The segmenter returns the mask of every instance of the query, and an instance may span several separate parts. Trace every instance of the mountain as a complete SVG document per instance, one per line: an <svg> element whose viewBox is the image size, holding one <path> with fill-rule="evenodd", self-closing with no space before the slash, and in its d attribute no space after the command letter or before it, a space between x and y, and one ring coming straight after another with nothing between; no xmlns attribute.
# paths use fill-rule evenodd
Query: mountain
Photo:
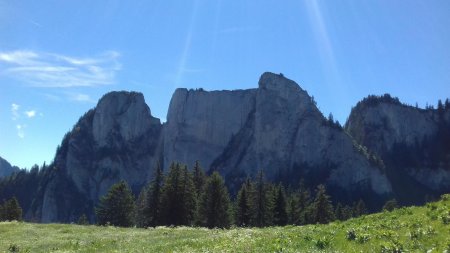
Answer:
<svg viewBox="0 0 450 253"><path fill-rule="evenodd" d="M9 162L4 159L0 157L0 178L8 176L14 172L20 171L19 170L19 168L15 166L12 166Z"/></svg>
<svg viewBox="0 0 450 253"><path fill-rule="evenodd" d="M422 109L402 104L398 99L387 95L381 96L370 96L364 99L353 108L345 127L346 131L359 143L367 148L368 152L381 158L386 166L386 174L393 186L395 196L405 204L416 204L428 196L435 196L443 193L450 192L450 104L447 99L445 104L439 101L437 109L428 108Z"/></svg>
<svg viewBox="0 0 450 253"><path fill-rule="evenodd" d="M258 170L263 170L268 180L275 182L283 182L287 187L296 188L302 179L308 188L313 189L319 184L326 185L334 201L350 204L363 198L371 210L379 209L386 200L395 196L402 196L401 190L416 186L408 180L402 187L397 186L398 181L392 174L391 163L382 159L386 157L383 152L375 153L362 136L367 136L364 120L357 120L357 116L351 116L344 129L337 123L324 117L309 94L293 81L280 74L264 73L260 78L257 88L245 90L223 91L213 91L177 89L170 102L166 123L162 124L159 119L153 117L141 93L121 91L105 94L94 108L81 117L70 132L66 134L57 150L53 163L38 170L20 173L16 177L0 181L0 198L18 197L24 208L26 219L47 222L73 222L85 213L92 222L95 218L93 210L99 199L113 183L123 179L127 181L135 194L151 179L153 169L159 163L165 170L175 161L184 163L191 167L197 159L207 172L218 171L224 176L226 183L233 195L237 192L241 183L248 177L254 177ZM444 184L438 183L440 175L434 175L437 184L429 183L438 190L429 192L431 194L446 189ZM424 171L425 175L436 171ZM359 110L357 105L352 113ZM410 117L423 117L414 114Z"/></svg>

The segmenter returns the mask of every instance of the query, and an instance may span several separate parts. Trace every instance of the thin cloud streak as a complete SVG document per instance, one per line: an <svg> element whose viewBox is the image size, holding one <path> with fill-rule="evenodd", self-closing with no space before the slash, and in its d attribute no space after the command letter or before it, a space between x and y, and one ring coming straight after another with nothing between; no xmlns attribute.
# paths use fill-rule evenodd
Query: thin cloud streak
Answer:
<svg viewBox="0 0 450 253"><path fill-rule="evenodd" d="M41 53L23 50L8 52L0 52L0 65L6 65L5 70L0 73L21 80L29 86L53 88L86 87L93 87L114 84L116 73L122 68L118 60L120 54L114 51L110 51L102 54L94 58L78 58L50 53Z"/></svg>
<svg viewBox="0 0 450 253"><path fill-rule="evenodd" d="M82 102L95 103L95 102L89 95L81 93L71 93L69 94L68 95L70 100L78 102Z"/></svg>
<svg viewBox="0 0 450 253"><path fill-rule="evenodd" d="M188 33L185 41L182 53L180 59L179 64L176 75L175 76L175 88L179 87L187 68L186 65L189 54L191 48L192 38L194 31L194 27L195 21L197 14L198 5L198 1L196 0L194 3L194 5L189 25L188 29Z"/></svg>
<svg viewBox="0 0 450 253"><path fill-rule="evenodd" d="M320 52L322 58L323 64L329 68L336 79L338 76L337 66L333 49L328 33L327 29L322 13L321 9L317 0L312 0L310 1L305 1L306 7L310 21L318 43Z"/></svg>

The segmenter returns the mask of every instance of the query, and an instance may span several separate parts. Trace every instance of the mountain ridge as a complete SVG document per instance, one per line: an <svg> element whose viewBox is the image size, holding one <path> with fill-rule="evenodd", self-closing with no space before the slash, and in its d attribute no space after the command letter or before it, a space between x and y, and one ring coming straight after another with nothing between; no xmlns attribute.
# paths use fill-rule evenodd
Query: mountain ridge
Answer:
<svg viewBox="0 0 450 253"><path fill-rule="evenodd" d="M136 194L151 178L151 172L158 163L166 170L172 162L180 162L192 166L197 159L208 172L219 171L224 177L227 185L233 195L246 177L254 177L258 170L263 170L270 181L281 182L290 187L296 187L302 178L310 190L319 184L327 185L335 201L346 203L364 199L371 210L376 210L388 199L394 197L405 198L393 183L398 183L390 173L392 166L388 163L387 171L380 157L389 160L361 138L352 136L365 135L367 122L363 120L357 121L356 109L344 128L338 124L325 118L315 104L312 97L296 83L280 74L266 72L260 77L257 88L244 90L218 91L191 90L180 88L175 91L171 100L167 116L167 122L163 123L153 116L141 92L109 92L100 99L96 107L87 112L64 138L56 153L54 162L41 170L37 176L39 184L29 192L35 191L31 206L26 210L26 218L48 222L62 221L69 222L76 220L83 213L94 219L93 209L99 199L113 183L125 179ZM0 182L0 197L8 197L14 193L14 187L4 182ZM426 195L448 190L446 185L438 185L438 189L427 189ZM355 122L359 122L362 128L355 128ZM415 198L423 200L425 193ZM416 184L411 183L404 189Z"/></svg>

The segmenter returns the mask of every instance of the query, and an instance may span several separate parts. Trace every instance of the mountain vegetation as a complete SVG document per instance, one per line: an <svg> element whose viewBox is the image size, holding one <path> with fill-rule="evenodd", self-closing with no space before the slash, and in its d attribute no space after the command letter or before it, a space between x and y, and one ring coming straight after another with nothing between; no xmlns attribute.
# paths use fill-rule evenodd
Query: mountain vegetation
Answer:
<svg viewBox="0 0 450 253"><path fill-rule="evenodd" d="M327 193L324 185L319 185L316 190L314 199L310 199L310 192L300 184L300 189L286 193L282 184L276 185L265 180L263 172L259 172L255 180L247 179L242 185L237 197L232 199L221 175L217 171L208 177L198 163L194 164L195 169L190 172L185 165L173 162L168 173L164 178L159 164L155 168L155 177L148 185L143 187L135 201L132 193L126 182L121 181L110 188L106 195L101 197L96 210L96 225L110 225L126 227L135 226L139 227L174 226L198 226L210 228L228 228L232 226L245 227L258 227L314 224L318 223L325 224L337 219L344 220L366 214L365 203L361 200L353 204L353 208L340 203L334 208L331 198ZM204 184L197 191L193 178L200 176L204 180ZM80 216L79 221L88 222L84 214ZM397 208L388 203L389 210Z"/></svg>
<svg viewBox="0 0 450 253"><path fill-rule="evenodd" d="M229 229L210 229L194 227L158 227L150 229L130 228L123 228L112 226L86 226L63 224L44 224L13 222L0 222L0 251L11 252L113 252L117 251L128 252L308 252L450 252L450 195L444 195L439 202L432 202L420 207L401 208L389 211L354 218L343 222L337 221L325 225L319 224L300 226L270 227L264 228L249 228L233 227Z"/></svg>

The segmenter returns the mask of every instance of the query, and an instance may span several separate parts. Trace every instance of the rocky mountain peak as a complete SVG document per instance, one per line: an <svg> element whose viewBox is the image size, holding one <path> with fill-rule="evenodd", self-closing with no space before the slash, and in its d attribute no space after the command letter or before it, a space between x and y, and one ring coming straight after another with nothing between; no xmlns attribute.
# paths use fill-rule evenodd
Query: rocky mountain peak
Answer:
<svg viewBox="0 0 450 253"><path fill-rule="evenodd" d="M261 76L258 83L258 87L263 90L267 90L276 91L281 95L284 97L288 97L290 93L299 93L297 92L302 91L304 92L297 83L287 78L282 74L277 74L269 72L264 72Z"/></svg>
<svg viewBox="0 0 450 253"><path fill-rule="evenodd" d="M160 125L160 120L156 118L152 117L150 109L145 102L142 93L134 92L120 91L118 92L111 92L103 96L100 100L95 110L95 114L93 120L93 135L95 140L100 146L104 146L108 144L108 137L112 134L119 134L125 141L129 141L143 135L153 125Z"/></svg>

